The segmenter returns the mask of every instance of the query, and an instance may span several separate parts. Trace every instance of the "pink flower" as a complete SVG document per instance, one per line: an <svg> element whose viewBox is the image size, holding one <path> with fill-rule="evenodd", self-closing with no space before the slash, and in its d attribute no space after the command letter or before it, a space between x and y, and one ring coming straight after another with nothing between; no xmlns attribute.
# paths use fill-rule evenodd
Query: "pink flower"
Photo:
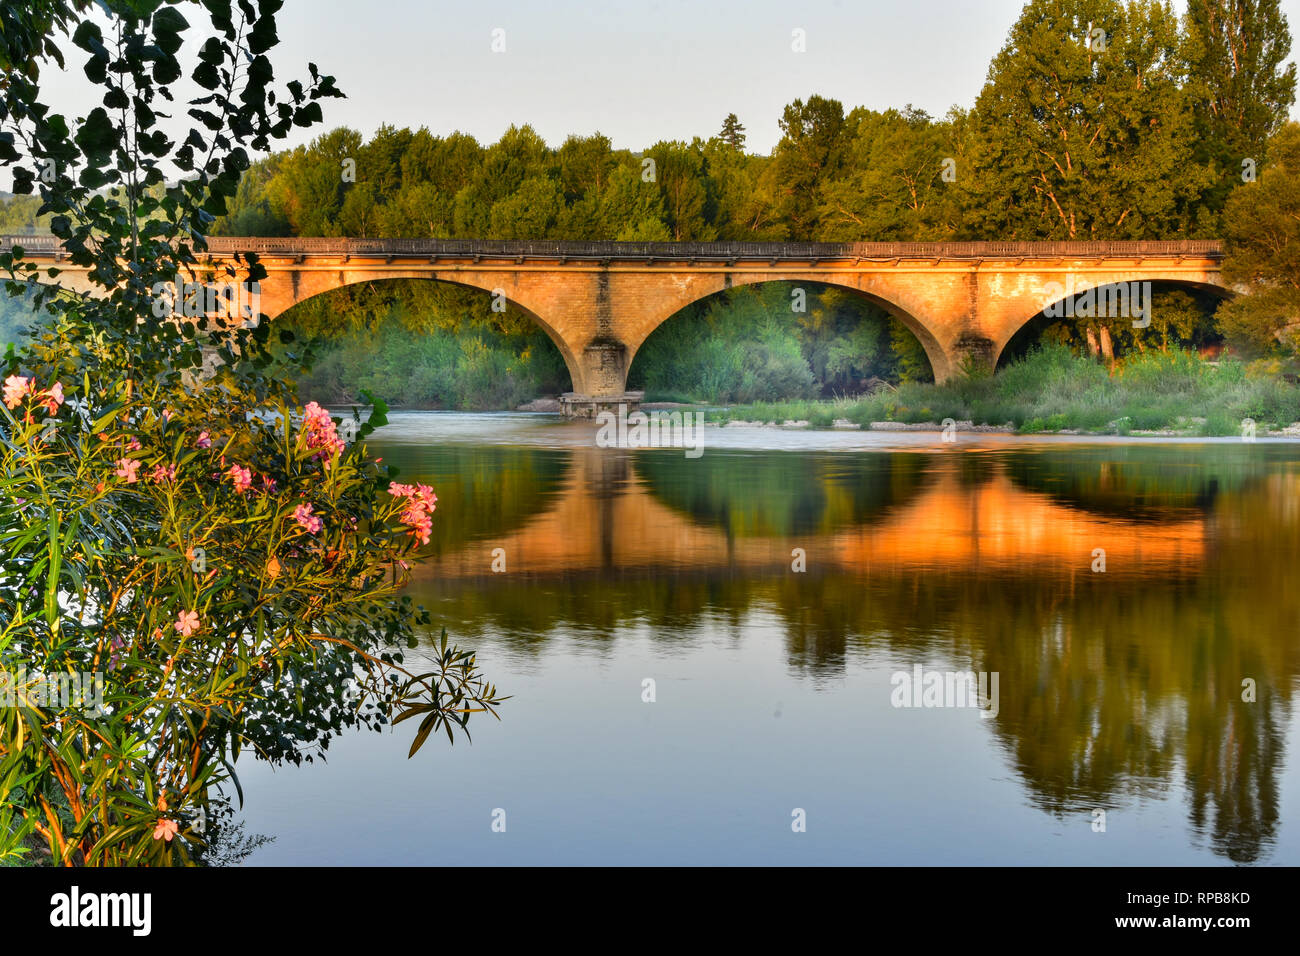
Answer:
<svg viewBox="0 0 1300 956"><path fill-rule="evenodd" d="M135 483L138 479L138 473L141 463L137 460L126 458L122 458L117 461L118 468L115 472L117 477L124 479L128 484Z"/></svg>
<svg viewBox="0 0 1300 956"><path fill-rule="evenodd" d="M199 435L196 441L196 447L206 449L211 447L211 440L208 431L204 430Z"/></svg>
<svg viewBox="0 0 1300 956"><path fill-rule="evenodd" d="M179 831L179 826L178 822L167 819L160 819L154 831L153 836L153 840L164 839L169 843Z"/></svg>
<svg viewBox="0 0 1300 956"><path fill-rule="evenodd" d="M138 440L134 437L127 443L127 450L131 451L136 450L140 450L142 446Z"/></svg>
<svg viewBox="0 0 1300 956"><path fill-rule="evenodd" d="M178 614L178 618L174 625L174 629L183 636L187 637L200 628L199 617L195 611L183 611Z"/></svg>
<svg viewBox="0 0 1300 956"><path fill-rule="evenodd" d="M336 426L329 413L315 402L310 402L304 408L302 432L307 448L318 449L313 458L328 458L334 454L343 452L347 446L338 436Z"/></svg>
<svg viewBox="0 0 1300 956"><path fill-rule="evenodd" d="M120 666L122 653L126 650L127 646L126 641L121 637L117 635L112 641L109 647L110 651L110 659L108 665L108 670L117 670Z"/></svg>
<svg viewBox="0 0 1300 956"><path fill-rule="evenodd" d="M3 387L3 402L11 410L17 407L25 396L31 392L31 383L29 378L14 375L5 379Z"/></svg>
<svg viewBox="0 0 1300 956"><path fill-rule="evenodd" d="M158 463L150 473L150 477L152 481L159 484L175 480L177 471L177 466L173 464L165 466Z"/></svg>
<svg viewBox="0 0 1300 956"><path fill-rule="evenodd" d="M393 482L389 487L389 493L404 500L404 509L399 518L410 529L409 533L418 540L421 545L428 545L431 535L432 523L431 514L435 510L437 498L431 487L423 484L409 485Z"/></svg>
<svg viewBox="0 0 1300 956"><path fill-rule="evenodd" d="M276 480L266 475L262 475L260 479L262 492L265 493L271 493L275 491L277 486Z"/></svg>
<svg viewBox="0 0 1300 956"><path fill-rule="evenodd" d="M43 402L49 415L53 415L57 413L59 407L63 404L65 399L61 382L56 381L50 389L40 394L45 398Z"/></svg>
<svg viewBox="0 0 1300 956"><path fill-rule="evenodd" d="M169 422L171 417L172 417L172 413L170 409L164 408L161 414L161 416L165 422Z"/></svg>
<svg viewBox="0 0 1300 956"><path fill-rule="evenodd" d="M227 473L231 477L235 490L240 493L247 491L251 487L252 481L251 473L249 469L236 465L231 465Z"/></svg>
<svg viewBox="0 0 1300 956"><path fill-rule="evenodd" d="M297 505L293 514L294 520L302 527L310 533L314 534L319 532L323 526L323 522L321 518L312 515L312 505L308 503Z"/></svg>

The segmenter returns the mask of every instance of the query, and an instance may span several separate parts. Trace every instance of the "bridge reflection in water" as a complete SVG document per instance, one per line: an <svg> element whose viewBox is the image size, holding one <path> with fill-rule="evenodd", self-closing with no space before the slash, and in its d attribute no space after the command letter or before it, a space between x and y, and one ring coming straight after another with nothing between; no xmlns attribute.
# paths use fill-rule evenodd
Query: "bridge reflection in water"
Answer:
<svg viewBox="0 0 1300 956"><path fill-rule="evenodd" d="M1082 813L1181 788L1193 840L1234 861L1262 860L1277 837L1284 744L1300 663L1300 595L1290 578L1300 561L1300 470L1286 447L1098 448L837 454L711 452L687 467L675 453L584 449L499 451L387 445L383 454L438 486L440 534L411 591L460 639L485 648L499 643L536 656L574 632L611 646L634 626L673 647L723 631L742 641L755 620L779 622L789 669L817 680L847 678L869 666L919 661L1000 674L1000 714L984 724L1035 806L1052 814ZM508 572L491 573L493 548L504 549ZM807 553L807 572L790 570L795 548ZM904 737L916 727L901 712L894 733ZM1095 548L1105 550L1105 573L1092 572ZM490 518L473 501L498 502Z"/></svg>
<svg viewBox="0 0 1300 956"><path fill-rule="evenodd" d="M1067 576L1092 575L1093 549L1104 548L1108 575L1194 575L1203 562L1209 530L1205 514L1177 514L1162 522L1095 514L1059 503L1047 494L1023 488L1009 477L1005 464L995 461L977 483L971 483L956 455L937 459L917 487L907 488L907 497L871 520L800 533L773 533L781 529L758 529L739 542L734 532L662 499L628 453L591 448L573 451L566 475L542 513L529 517L519 529L490 539L490 549L475 541L457 550L431 557L417 572L421 579L493 577L490 550L503 549L510 574L543 578L595 571L664 571L676 573L716 570L742 570L763 573L791 572L794 548L803 549L809 571L953 570L976 573L1009 571ZM820 480L835 480L828 472Z"/></svg>

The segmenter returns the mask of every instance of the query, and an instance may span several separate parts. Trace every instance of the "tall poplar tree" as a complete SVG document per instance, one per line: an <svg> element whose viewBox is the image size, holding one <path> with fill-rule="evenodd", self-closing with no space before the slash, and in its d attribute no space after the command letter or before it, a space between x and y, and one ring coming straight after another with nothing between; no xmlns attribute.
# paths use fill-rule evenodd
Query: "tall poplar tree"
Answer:
<svg viewBox="0 0 1300 956"><path fill-rule="evenodd" d="M1296 65L1286 62L1292 46L1286 18L1280 11L1278 0L1190 0L1185 20L1191 88L1194 98L1201 154L1218 164L1219 180L1208 201L1215 210L1220 209L1228 193L1244 180L1251 181L1265 161L1268 138L1284 124L1295 99Z"/></svg>

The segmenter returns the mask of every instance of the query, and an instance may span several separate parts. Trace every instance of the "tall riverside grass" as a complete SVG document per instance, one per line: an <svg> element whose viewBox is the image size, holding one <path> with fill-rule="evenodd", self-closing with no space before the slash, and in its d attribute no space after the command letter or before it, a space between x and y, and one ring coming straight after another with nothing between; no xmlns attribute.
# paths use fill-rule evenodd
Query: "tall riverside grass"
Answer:
<svg viewBox="0 0 1300 956"><path fill-rule="evenodd" d="M909 383L856 398L841 398L830 402L796 401L733 406L710 417L762 422L805 421L818 428L840 418L864 426L880 420L913 423L940 422L946 418L994 426L1011 425L1024 433L1068 429L1115 433L1169 429L1212 435L1238 434L1243 420L1250 417L1261 428L1280 428L1300 420L1300 389L1270 370L1249 368L1232 359L1213 365L1186 351L1149 351L1130 355L1112 370L1091 359L1078 356L1064 346L1046 345L997 373L963 377L941 384Z"/></svg>

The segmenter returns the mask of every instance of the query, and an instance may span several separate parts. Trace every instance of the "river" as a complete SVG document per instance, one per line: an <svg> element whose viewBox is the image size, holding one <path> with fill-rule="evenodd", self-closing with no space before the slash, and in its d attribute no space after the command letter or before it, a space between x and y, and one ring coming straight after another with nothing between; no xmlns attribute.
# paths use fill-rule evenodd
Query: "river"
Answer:
<svg viewBox="0 0 1300 956"><path fill-rule="evenodd" d="M755 864L759 863L1086 864L1300 863L1300 780L1294 700L1300 687L1300 444L1288 442L1110 440L961 434L950 444L935 435L708 427L699 458L675 449L595 448L595 428L542 415L399 412L370 440L373 451L438 493L433 539L409 591L461 645L477 649L482 668L509 699L494 719L471 720L472 744L431 741L408 761L411 730L347 735L332 745L327 763L275 771L241 760L247 829L275 837L249 864Z"/></svg>

